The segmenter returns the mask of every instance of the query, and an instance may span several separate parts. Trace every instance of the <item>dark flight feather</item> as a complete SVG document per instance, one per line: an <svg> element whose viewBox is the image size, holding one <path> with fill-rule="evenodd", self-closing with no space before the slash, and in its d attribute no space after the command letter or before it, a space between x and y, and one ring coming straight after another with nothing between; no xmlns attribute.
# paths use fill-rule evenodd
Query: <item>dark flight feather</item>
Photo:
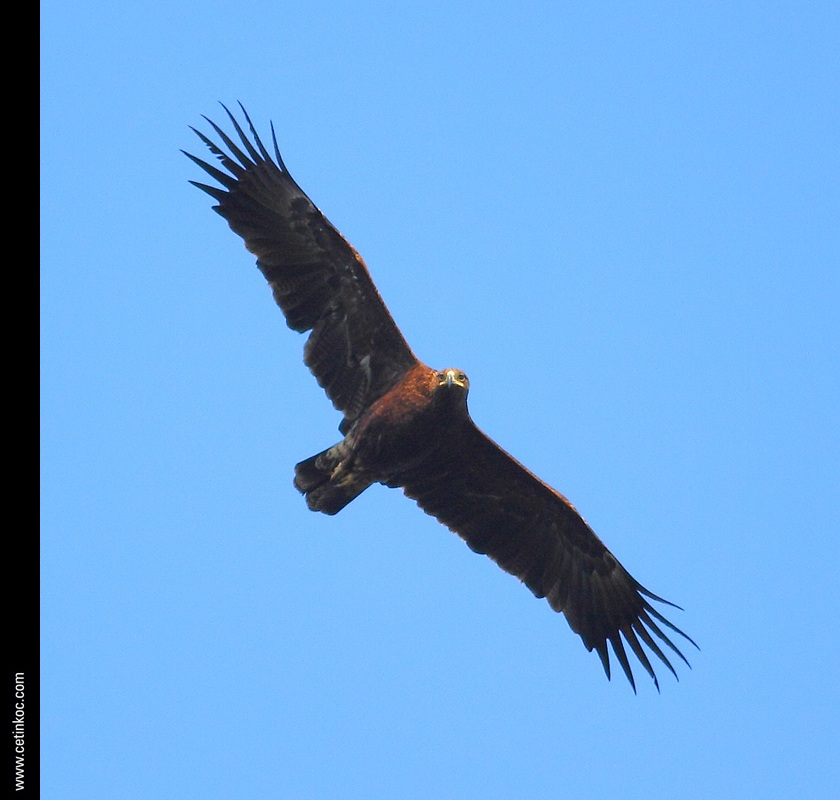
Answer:
<svg viewBox="0 0 840 800"><path fill-rule="evenodd" d="M189 157L222 185L224 189L192 182L218 202L214 209L227 220L232 230L242 237L273 290L275 300L285 314L289 328L299 331L312 331L304 349L304 360L337 409L346 417L341 429L345 432L362 411L391 388L418 362L390 315L358 253L327 220L294 181L278 156L276 162L271 159L243 109L256 146L252 145L232 114L225 108L247 152L243 152L214 122L207 120L229 151L228 155L203 134L195 131L228 172L224 172L186 152Z"/></svg>
<svg viewBox="0 0 840 800"><path fill-rule="evenodd" d="M398 488L462 538L472 550L488 556L564 616L589 651L596 650L608 678L611 674L610 649L635 691L636 687L627 647L659 688L648 650L677 677L671 658L688 661L672 639L672 633L695 643L651 604L674 605L643 588L621 565L566 498L535 476L473 425L466 408L467 377L453 369L438 373L417 360L388 312L361 257L317 209L292 178L282 161L272 125L273 159L242 107L251 137L225 107L240 144L208 119L225 150L199 131L195 132L220 162L223 170L185 153L222 187L192 182L218 201L214 208L244 240L270 285L291 329L311 332L304 348L304 361L344 418L339 428L346 439L297 465L295 483L313 509L334 515L374 481Z"/></svg>
<svg viewBox="0 0 840 800"><path fill-rule="evenodd" d="M572 629L581 636L588 650L596 649L609 676L608 641L615 655L634 688L635 683L620 633L658 687L655 671L637 639L641 638L676 677L671 661L650 636L651 631L683 661L688 662L670 638L656 625L655 619L688 640L687 636L651 606L649 599L674 606L638 584L610 552L568 500L530 472L471 423L456 437L449 437L441 444L447 451L439 454L437 472L425 465L420 475L404 477L404 493L460 536L474 552L488 555L504 570L520 578L537 597L545 597L556 612L563 612Z"/></svg>

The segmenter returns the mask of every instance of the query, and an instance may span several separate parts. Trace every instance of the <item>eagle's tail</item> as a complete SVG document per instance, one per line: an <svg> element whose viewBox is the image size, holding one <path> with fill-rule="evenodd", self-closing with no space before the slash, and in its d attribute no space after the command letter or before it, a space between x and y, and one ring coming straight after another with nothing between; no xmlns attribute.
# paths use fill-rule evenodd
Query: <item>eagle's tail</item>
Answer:
<svg viewBox="0 0 840 800"><path fill-rule="evenodd" d="M370 485L371 481L345 467L344 461L348 454L348 449L343 441L295 465L294 485L306 498L307 504L311 510L333 515L337 513L360 494Z"/></svg>

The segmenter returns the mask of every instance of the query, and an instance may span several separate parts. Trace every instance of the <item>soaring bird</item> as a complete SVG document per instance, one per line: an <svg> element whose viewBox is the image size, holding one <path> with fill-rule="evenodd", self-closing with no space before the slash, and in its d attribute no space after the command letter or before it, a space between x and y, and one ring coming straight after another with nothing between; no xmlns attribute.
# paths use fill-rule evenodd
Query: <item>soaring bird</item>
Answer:
<svg viewBox="0 0 840 800"><path fill-rule="evenodd" d="M589 651L596 650L608 678L610 673L609 645L635 692L636 686L625 642L659 689L658 679L646 648L677 677L669 656L688 662L673 640L675 633L694 645L694 641L662 615L653 602L677 607L646 589L633 578L564 496L542 481L475 426L466 407L470 381L460 368L433 369L418 360L390 315L360 255L316 207L291 176L282 159L272 123L273 158L264 145L244 108L240 106L251 135L224 105L238 142L205 116L221 144L191 128L218 159L222 170L186 152L219 186L190 181L217 201L214 208L242 239L268 282L290 328L309 334L304 347L304 361L343 418L338 428L343 437L337 444L295 465L294 485L305 497L309 508L333 516L375 482L400 489L423 509L461 537L474 552L486 555L562 614Z"/></svg>

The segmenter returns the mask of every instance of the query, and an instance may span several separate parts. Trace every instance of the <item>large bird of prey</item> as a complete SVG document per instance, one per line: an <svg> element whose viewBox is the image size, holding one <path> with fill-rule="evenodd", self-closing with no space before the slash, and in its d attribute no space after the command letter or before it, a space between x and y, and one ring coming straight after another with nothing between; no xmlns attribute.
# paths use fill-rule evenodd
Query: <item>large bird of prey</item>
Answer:
<svg viewBox="0 0 840 800"><path fill-rule="evenodd" d="M193 129L220 162L221 169L185 153L220 185L193 183L217 201L215 208L254 256L290 326L298 332L311 331L304 348L304 361L343 418L339 427L343 440L296 465L294 483L312 510L334 515L373 483L399 488L423 509L461 537L473 551L488 556L563 615L589 651L595 650L610 678L608 643L635 691L626 644L659 688L655 671L643 643L676 677L676 673L662 645L689 664L663 627L695 643L661 614L651 602L674 605L643 588L616 559L567 499L521 465L475 426L467 410L468 379L460 369L432 369L418 360L403 337L378 292L361 257L295 183L282 161L272 126L273 156L266 149L242 107L251 136L225 107L239 143L206 117L221 144Z"/></svg>

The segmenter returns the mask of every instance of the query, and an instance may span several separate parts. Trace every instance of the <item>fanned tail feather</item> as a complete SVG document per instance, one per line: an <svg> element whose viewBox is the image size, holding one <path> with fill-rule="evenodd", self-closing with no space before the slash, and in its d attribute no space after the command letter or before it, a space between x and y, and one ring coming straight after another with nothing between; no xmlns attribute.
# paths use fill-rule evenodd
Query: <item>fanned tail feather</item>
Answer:
<svg viewBox="0 0 840 800"><path fill-rule="evenodd" d="M370 485L370 481L342 468L342 462L347 454L347 447L342 442L295 465L294 485L306 498L309 509L331 515L336 514L366 489Z"/></svg>

